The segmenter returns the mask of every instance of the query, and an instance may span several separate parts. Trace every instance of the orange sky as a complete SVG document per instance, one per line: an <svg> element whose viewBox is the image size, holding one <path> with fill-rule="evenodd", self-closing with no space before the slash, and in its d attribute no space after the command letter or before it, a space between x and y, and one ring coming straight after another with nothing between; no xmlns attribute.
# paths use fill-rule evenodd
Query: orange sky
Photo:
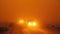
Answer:
<svg viewBox="0 0 60 34"><path fill-rule="evenodd" d="M29 17L27 18L32 17L42 20L44 22L55 22L59 21L60 23L60 4L59 0L0 0L0 21L15 21L19 19L19 18L23 16L24 17Z"/></svg>

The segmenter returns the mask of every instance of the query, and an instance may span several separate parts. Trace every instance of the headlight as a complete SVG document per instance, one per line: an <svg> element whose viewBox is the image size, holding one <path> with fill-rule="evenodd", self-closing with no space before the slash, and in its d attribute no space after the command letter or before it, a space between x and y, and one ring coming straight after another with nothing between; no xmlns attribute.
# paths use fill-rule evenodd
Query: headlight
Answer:
<svg viewBox="0 0 60 34"><path fill-rule="evenodd" d="M18 23L23 24L24 22L24 20L22 19L18 21L20 22Z"/></svg>
<svg viewBox="0 0 60 34"><path fill-rule="evenodd" d="M37 26L37 23L35 22L28 22L27 26L28 24L29 27L32 26L30 27L34 26L32 27Z"/></svg>

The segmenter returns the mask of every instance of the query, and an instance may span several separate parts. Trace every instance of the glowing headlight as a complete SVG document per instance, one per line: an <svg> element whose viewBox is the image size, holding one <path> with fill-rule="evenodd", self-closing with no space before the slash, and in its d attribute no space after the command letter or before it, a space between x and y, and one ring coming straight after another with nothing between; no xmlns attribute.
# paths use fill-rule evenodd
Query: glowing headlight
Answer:
<svg viewBox="0 0 60 34"><path fill-rule="evenodd" d="M22 24L24 23L24 20L19 20L19 23Z"/></svg>
<svg viewBox="0 0 60 34"><path fill-rule="evenodd" d="M37 26L37 23L35 22L28 22L28 26Z"/></svg>

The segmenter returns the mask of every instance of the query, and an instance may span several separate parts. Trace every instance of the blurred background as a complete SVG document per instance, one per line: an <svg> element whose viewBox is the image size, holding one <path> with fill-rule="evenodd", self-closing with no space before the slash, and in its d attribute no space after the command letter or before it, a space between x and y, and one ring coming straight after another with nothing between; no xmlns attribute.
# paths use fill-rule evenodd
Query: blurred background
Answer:
<svg viewBox="0 0 60 34"><path fill-rule="evenodd" d="M24 18L24 19L29 19L30 18L30 19L33 18L33 19L37 19L41 25L42 24L42 28L44 31L47 31L49 33L49 32L53 34L54 33L55 34L55 32L57 33L57 31L50 30L52 27L50 28L50 26L48 26L50 24L51 25L52 24L52 25L55 25L55 26L58 25L60 27L60 0L0 0L0 23L4 23L5 24L5 23L10 23L10 22L13 22L14 24L16 24L16 22L18 22L19 19ZM56 29L53 29L56 30ZM53 27L54 27L54 26ZM59 32L60 32L60 31ZM58 34L59 34L59 33Z"/></svg>

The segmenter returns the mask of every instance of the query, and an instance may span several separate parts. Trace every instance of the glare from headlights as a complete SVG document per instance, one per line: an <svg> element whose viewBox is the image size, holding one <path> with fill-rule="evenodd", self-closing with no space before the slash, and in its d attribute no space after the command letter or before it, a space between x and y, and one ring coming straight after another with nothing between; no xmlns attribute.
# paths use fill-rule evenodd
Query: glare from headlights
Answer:
<svg viewBox="0 0 60 34"><path fill-rule="evenodd" d="M34 26L37 26L37 23L35 22L28 22L28 26L32 26L30 27Z"/></svg>
<svg viewBox="0 0 60 34"><path fill-rule="evenodd" d="M22 20L19 20L19 23L22 24L24 23L24 20L20 19Z"/></svg>

